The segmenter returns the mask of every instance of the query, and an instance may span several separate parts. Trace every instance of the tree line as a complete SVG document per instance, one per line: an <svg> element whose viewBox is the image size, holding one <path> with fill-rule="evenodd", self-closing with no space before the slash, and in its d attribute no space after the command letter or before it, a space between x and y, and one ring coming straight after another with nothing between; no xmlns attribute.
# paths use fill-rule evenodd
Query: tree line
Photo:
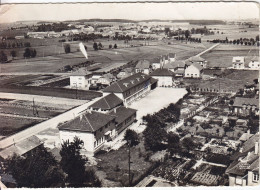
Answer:
<svg viewBox="0 0 260 190"><path fill-rule="evenodd" d="M19 42L11 42L13 43L0 42L0 49L7 49L16 48L31 47L31 46L30 42L23 42L25 43Z"/></svg>
<svg viewBox="0 0 260 190"><path fill-rule="evenodd" d="M256 45L258 46L260 45L259 40L259 35L254 38L256 39L252 38L242 38L238 39L230 40L226 37L226 39L225 40L215 39L210 41L209 39L208 42L217 43L231 44L236 45L246 45L251 46L252 44L252 46Z"/></svg>

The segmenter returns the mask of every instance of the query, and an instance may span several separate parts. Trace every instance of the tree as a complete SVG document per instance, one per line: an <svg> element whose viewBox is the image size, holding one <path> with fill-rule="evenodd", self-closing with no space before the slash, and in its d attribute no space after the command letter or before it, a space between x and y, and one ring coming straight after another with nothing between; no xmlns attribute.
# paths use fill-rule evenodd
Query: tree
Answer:
<svg viewBox="0 0 260 190"><path fill-rule="evenodd" d="M18 187L40 188L53 187L64 187L64 174L59 166L58 162L55 159L53 155L49 152L47 150L44 146L40 146L35 149L29 152L22 157L15 155L7 160L5 164L6 168L6 172L11 173L17 183Z"/></svg>
<svg viewBox="0 0 260 190"><path fill-rule="evenodd" d="M185 33L185 38L188 39L190 35L190 31L188 30L186 30Z"/></svg>
<svg viewBox="0 0 260 190"><path fill-rule="evenodd" d="M110 49L112 49L112 45L110 43L109 48Z"/></svg>
<svg viewBox="0 0 260 190"><path fill-rule="evenodd" d="M13 49L10 53L10 54L13 58L17 56L15 49L14 51Z"/></svg>
<svg viewBox="0 0 260 190"><path fill-rule="evenodd" d="M31 49L30 52L30 54L32 58L36 57L37 53L35 49Z"/></svg>
<svg viewBox="0 0 260 190"><path fill-rule="evenodd" d="M65 52L66 54L71 52L71 49L69 44L66 44L64 47Z"/></svg>
<svg viewBox="0 0 260 190"><path fill-rule="evenodd" d="M178 134L171 132L170 132L167 137L168 138L167 142L168 140L168 149L171 154L178 152L178 151L180 147L180 143L179 145L180 138Z"/></svg>
<svg viewBox="0 0 260 190"><path fill-rule="evenodd" d="M117 49L117 44L114 44L114 49Z"/></svg>
<svg viewBox="0 0 260 190"><path fill-rule="evenodd" d="M124 137L124 140L129 141L130 141L130 146L135 146L139 144L139 141L138 134L134 131L130 129L127 129Z"/></svg>
<svg viewBox="0 0 260 190"><path fill-rule="evenodd" d="M23 53L24 58L30 58L31 56L31 52L29 48L26 48L24 54Z"/></svg>
<svg viewBox="0 0 260 190"><path fill-rule="evenodd" d="M31 47L31 46L30 42L25 42L24 45L24 47Z"/></svg>
<svg viewBox="0 0 260 190"><path fill-rule="evenodd" d="M182 144L183 148L184 148L188 151L186 152L190 152L190 150L193 150L196 146L196 145L192 139L191 137L187 137L182 140Z"/></svg>
<svg viewBox="0 0 260 190"><path fill-rule="evenodd" d="M93 47L96 52L98 50L98 46L96 42L93 44Z"/></svg>
<svg viewBox="0 0 260 190"><path fill-rule="evenodd" d="M81 156L80 151L81 150L83 145L83 141L76 137L75 137L73 142L71 142L67 141L62 144L62 148L60 152L61 158L62 156L60 163L63 170L67 175L67 179L66 180L69 184L69 186L74 187L100 187L101 183L93 171L86 171L85 166L87 159L85 159Z"/></svg>
<svg viewBox="0 0 260 190"><path fill-rule="evenodd" d="M102 46L101 42L99 42L98 47L100 49L102 49L103 45Z"/></svg>
<svg viewBox="0 0 260 190"><path fill-rule="evenodd" d="M7 62L8 59L7 56L4 51L1 51L0 54L0 62L3 63Z"/></svg>

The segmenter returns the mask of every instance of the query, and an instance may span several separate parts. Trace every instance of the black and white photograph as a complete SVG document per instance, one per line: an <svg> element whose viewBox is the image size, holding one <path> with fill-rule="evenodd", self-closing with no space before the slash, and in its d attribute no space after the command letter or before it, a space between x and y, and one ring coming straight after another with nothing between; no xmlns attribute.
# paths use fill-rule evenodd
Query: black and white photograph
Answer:
<svg viewBox="0 0 260 190"><path fill-rule="evenodd" d="M188 187L260 186L259 173L259 72L260 68L259 51L259 2L255 1L151 1L111 0L107 2L95 1L32 1L0 0L0 189L11 188L112 188L134 187L139 188Z"/></svg>

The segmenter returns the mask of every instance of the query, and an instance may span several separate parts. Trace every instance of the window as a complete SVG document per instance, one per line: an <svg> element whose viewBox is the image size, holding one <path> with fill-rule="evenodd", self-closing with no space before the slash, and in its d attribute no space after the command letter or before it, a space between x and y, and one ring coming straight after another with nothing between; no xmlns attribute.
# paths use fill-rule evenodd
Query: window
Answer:
<svg viewBox="0 0 260 190"><path fill-rule="evenodd" d="M94 145L94 149L97 145L97 142L95 140Z"/></svg>
<svg viewBox="0 0 260 190"><path fill-rule="evenodd" d="M257 173L253 173L253 180L254 182L258 182L259 180L259 174Z"/></svg>

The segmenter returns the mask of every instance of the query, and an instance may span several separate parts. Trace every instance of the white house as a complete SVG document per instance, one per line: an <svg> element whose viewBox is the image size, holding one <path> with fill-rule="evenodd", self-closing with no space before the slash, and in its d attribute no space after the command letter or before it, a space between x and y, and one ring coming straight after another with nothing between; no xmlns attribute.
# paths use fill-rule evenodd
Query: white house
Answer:
<svg viewBox="0 0 260 190"><path fill-rule="evenodd" d="M158 58L154 58L152 61L152 69L155 70L161 68L161 59L157 57Z"/></svg>
<svg viewBox="0 0 260 190"><path fill-rule="evenodd" d="M76 73L74 75L73 73L70 77L70 87L73 88L86 88L88 86L88 82L86 78L86 74Z"/></svg>
<svg viewBox="0 0 260 190"><path fill-rule="evenodd" d="M72 142L75 137L77 137L84 142L83 146L85 150L91 153L93 153L97 151L101 148L103 147L104 143L108 140L112 138L116 135L116 123L115 121L116 117L111 115L101 113L93 111L88 111L79 116L74 119L63 124L58 127L59 131L59 134L61 143L62 143L68 140Z"/></svg>
<svg viewBox="0 0 260 190"><path fill-rule="evenodd" d="M185 77L188 78L200 78L202 77L203 67L198 63L194 63L192 64L185 69Z"/></svg>
<svg viewBox="0 0 260 190"><path fill-rule="evenodd" d="M169 53L168 58L169 58L169 62L174 62L176 59L176 53Z"/></svg>
<svg viewBox="0 0 260 190"><path fill-rule="evenodd" d="M245 57L233 57L232 64L233 68L236 69L244 69L245 67Z"/></svg>
<svg viewBox="0 0 260 190"><path fill-rule="evenodd" d="M152 67L150 62L147 60L139 60L135 68L136 73L143 73L149 75L151 71Z"/></svg>
<svg viewBox="0 0 260 190"><path fill-rule="evenodd" d="M157 85L163 87L167 87L165 86L169 87L173 86L173 81L174 73L171 71L167 69L159 68L161 69L157 69L149 75L153 77L153 78L158 80Z"/></svg>
<svg viewBox="0 0 260 190"><path fill-rule="evenodd" d="M249 63L249 68L255 69L259 69L260 68L259 57L256 56L252 59L251 60Z"/></svg>

